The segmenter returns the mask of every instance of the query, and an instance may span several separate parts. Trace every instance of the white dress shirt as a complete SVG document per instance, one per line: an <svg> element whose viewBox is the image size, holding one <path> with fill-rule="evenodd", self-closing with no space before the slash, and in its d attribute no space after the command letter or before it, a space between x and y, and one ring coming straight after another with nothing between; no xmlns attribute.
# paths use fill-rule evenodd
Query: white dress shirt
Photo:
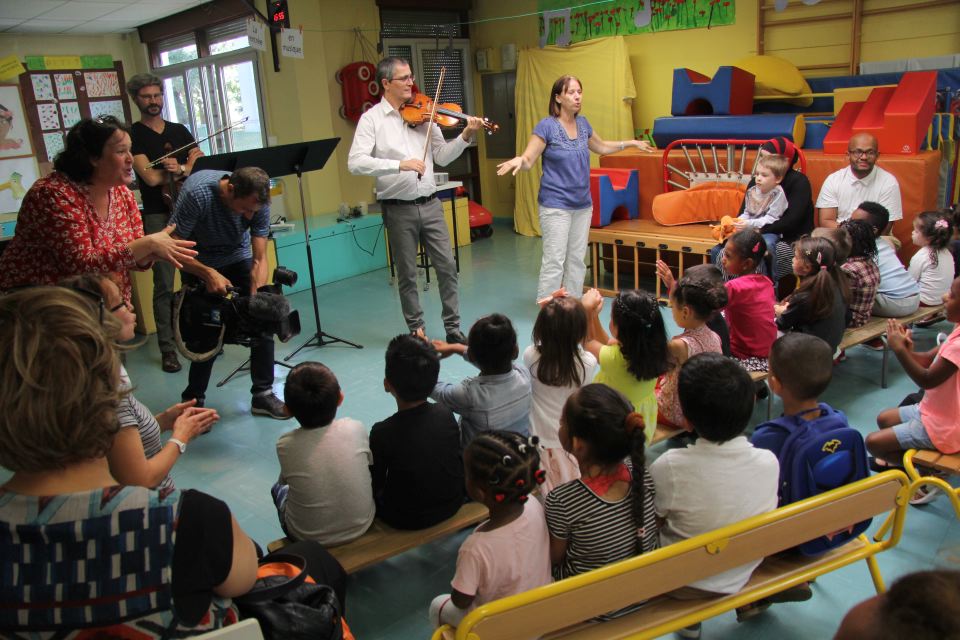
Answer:
<svg viewBox="0 0 960 640"><path fill-rule="evenodd" d="M376 176L377 200L391 199L410 200L434 194L437 189L433 174L434 163L444 166L457 158L469 144L460 135L447 143L437 125L430 126L432 151L427 153L425 173L419 181L415 171L399 171L400 161L413 158L419 159L423 157L427 127L423 124L411 128L403 119L399 111L393 108L387 100L381 99L380 103L367 111L361 116L348 157L348 170L355 175Z"/></svg>
<svg viewBox="0 0 960 640"><path fill-rule="evenodd" d="M846 221L862 202L867 201L877 202L888 210L890 222L902 219L903 215L902 210L901 195L897 179L890 173L877 166L864 178L858 179L848 166L829 175L822 185L816 204L816 208L837 208L837 223Z"/></svg>

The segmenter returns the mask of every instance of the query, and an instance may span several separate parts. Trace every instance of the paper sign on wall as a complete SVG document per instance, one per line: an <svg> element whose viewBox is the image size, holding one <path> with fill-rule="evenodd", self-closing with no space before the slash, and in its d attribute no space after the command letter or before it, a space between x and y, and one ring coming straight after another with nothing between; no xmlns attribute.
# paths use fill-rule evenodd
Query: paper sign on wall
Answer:
<svg viewBox="0 0 960 640"><path fill-rule="evenodd" d="M258 20L248 19L246 22L248 43L252 48L262 51L266 51L266 25L262 22Z"/></svg>
<svg viewBox="0 0 960 640"><path fill-rule="evenodd" d="M287 57L304 59L303 44L303 37L302 32L298 29L287 29L285 28L281 30L281 55Z"/></svg>
<svg viewBox="0 0 960 640"><path fill-rule="evenodd" d="M23 73L25 69L15 54L11 54L0 59L0 81L5 81L13 79Z"/></svg>

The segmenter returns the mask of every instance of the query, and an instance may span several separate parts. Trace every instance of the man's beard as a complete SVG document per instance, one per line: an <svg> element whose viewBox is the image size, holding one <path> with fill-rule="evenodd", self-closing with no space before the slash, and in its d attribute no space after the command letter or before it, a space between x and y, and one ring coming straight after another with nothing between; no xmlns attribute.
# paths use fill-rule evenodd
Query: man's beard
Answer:
<svg viewBox="0 0 960 640"><path fill-rule="evenodd" d="M140 108L141 113L146 115L155 116L159 115L162 111L162 107L155 104L151 104L147 106Z"/></svg>

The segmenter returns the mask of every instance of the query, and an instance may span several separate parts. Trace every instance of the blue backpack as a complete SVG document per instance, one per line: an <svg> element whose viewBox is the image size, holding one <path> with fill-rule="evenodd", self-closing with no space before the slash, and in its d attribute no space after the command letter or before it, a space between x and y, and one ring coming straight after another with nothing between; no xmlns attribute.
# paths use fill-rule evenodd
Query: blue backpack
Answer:
<svg viewBox="0 0 960 640"><path fill-rule="evenodd" d="M865 478L869 476L866 448L861 434L849 426L845 414L820 402L820 415L812 420L805 420L798 416L784 416L760 425L755 431L751 440L755 446L773 451L780 464L779 489L779 506L790 504ZM869 519L846 530L832 533L800 545L797 549L804 555L817 555L844 544L862 533L871 524Z"/></svg>

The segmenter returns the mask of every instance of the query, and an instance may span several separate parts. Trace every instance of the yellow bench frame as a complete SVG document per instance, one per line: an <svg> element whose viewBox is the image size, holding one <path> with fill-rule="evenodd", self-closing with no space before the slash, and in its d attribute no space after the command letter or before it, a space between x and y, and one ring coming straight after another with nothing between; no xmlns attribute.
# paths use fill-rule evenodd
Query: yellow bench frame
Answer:
<svg viewBox="0 0 960 640"><path fill-rule="evenodd" d="M702 621L808 581L858 561L866 560L877 593L886 590L875 555L896 545L901 537L911 484L902 471L888 471L823 494L621 562L480 606L466 616L455 630L445 625L434 632L433 639L452 638L459 640L481 640L485 638L575 638L580 639L653 638ZM744 589L735 594L691 601L658 597L690 583L758 559L764 560ZM876 534L872 542L866 535L816 558L770 557L799 544L889 512L886 538ZM648 599L649 603L637 611L607 622L586 622L599 615Z"/></svg>
<svg viewBox="0 0 960 640"><path fill-rule="evenodd" d="M958 518L960 518L960 489L955 488L941 478L933 476L922 476L917 469L917 465L954 475L960 475L960 454L946 454L933 450L921 450L911 449L904 453L903 465L911 482L911 493L924 485L932 485L941 489L950 500Z"/></svg>

